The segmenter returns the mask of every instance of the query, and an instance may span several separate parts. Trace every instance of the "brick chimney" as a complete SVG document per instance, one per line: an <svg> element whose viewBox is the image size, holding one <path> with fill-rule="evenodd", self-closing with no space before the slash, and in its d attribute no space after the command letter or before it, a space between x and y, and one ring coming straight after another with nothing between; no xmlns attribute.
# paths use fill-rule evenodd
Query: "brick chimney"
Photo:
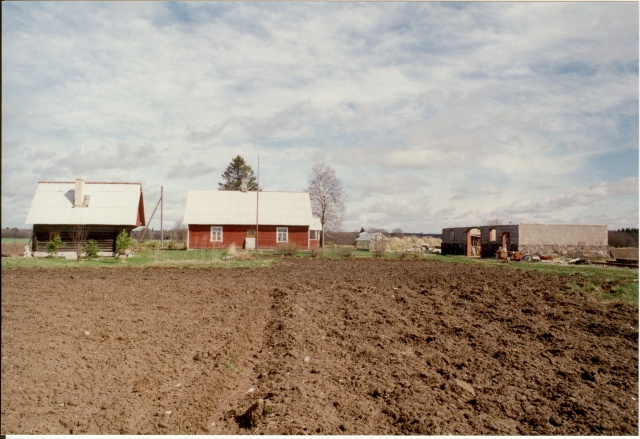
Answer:
<svg viewBox="0 0 640 439"><path fill-rule="evenodd" d="M85 181L83 177L78 177L75 181L74 207L83 207L84 197L84 189Z"/></svg>

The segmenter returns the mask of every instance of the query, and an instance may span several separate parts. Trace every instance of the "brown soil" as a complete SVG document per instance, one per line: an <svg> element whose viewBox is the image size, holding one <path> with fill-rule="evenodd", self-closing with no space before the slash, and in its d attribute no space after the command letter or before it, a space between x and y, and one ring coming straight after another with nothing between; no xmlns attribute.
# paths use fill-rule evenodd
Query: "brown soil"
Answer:
<svg viewBox="0 0 640 439"><path fill-rule="evenodd" d="M2 354L1 433L178 434L392 434L575 435L589 434L638 435L638 305L601 302L568 286L580 282L580 275L564 278L498 267L406 260L286 260L274 267L257 269L98 268L58 269L2 269Z"/></svg>
<svg viewBox="0 0 640 439"><path fill-rule="evenodd" d="M27 243L1 243L1 253L2 257L23 257Z"/></svg>

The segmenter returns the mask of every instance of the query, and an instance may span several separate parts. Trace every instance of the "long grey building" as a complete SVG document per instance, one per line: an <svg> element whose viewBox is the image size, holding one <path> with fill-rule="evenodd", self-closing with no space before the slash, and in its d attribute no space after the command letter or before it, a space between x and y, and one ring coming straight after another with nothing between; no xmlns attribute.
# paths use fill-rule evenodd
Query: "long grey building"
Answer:
<svg viewBox="0 0 640 439"><path fill-rule="evenodd" d="M532 255L571 256L581 257L590 256L608 256L609 252L608 241L608 231L606 225L539 224L510 224L508 225L491 225L447 228L443 229L442 253L482 257L493 257L499 249L503 248L509 251L517 251Z"/></svg>

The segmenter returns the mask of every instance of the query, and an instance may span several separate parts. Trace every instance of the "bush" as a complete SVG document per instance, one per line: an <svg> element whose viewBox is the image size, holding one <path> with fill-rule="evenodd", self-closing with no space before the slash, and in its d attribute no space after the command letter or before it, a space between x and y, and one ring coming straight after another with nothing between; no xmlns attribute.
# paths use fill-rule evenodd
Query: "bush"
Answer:
<svg viewBox="0 0 640 439"><path fill-rule="evenodd" d="M97 258L98 256L99 249L97 241L93 240L90 240L85 244L84 249L87 258L90 259Z"/></svg>
<svg viewBox="0 0 640 439"><path fill-rule="evenodd" d="M296 244L294 243L289 242L278 245L276 252L284 256L294 256L300 251L300 247Z"/></svg>
<svg viewBox="0 0 640 439"><path fill-rule="evenodd" d="M346 246L344 247L340 247L339 250L339 254L341 258L345 258L346 259L354 257L355 251L354 247L350 246Z"/></svg>
<svg viewBox="0 0 640 439"><path fill-rule="evenodd" d="M46 250L50 257L54 255L57 255L59 248L64 247L65 244L62 241L59 235L56 235L52 240L48 242L46 246Z"/></svg>
<svg viewBox="0 0 640 439"><path fill-rule="evenodd" d="M124 254L126 250L130 248L132 243L132 240L128 233L123 229L116 239L116 251L118 255Z"/></svg>

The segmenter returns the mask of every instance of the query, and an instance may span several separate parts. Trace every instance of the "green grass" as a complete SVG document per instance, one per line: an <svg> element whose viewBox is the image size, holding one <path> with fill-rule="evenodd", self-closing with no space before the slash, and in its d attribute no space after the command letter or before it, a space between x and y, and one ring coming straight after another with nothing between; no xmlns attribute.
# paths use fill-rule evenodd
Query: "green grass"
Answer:
<svg viewBox="0 0 640 439"><path fill-rule="evenodd" d="M638 303L638 281L634 282L631 282L615 287L613 292L608 292L602 293L602 298L606 300L619 301L634 303Z"/></svg>
<svg viewBox="0 0 640 439"><path fill-rule="evenodd" d="M1 264L2 268L34 267L47 268L102 267L115 268L156 266L165 267L192 268L257 268L271 265L275 262L273 258L257 258L225 261L226 252L207 250L175 251L171 250L158 251L151 250L136 251L134 257L127 258L101 257L97 259L76 261L75 259L55 258L24 258L20 257L2 258Z"/></svg>
<svg viewBox="0 0 640 439"><path fill-rule="evenodd" d="M3 243L22 243L27 244L30 240L30 238L0 238L2 244Z"/></svg>

